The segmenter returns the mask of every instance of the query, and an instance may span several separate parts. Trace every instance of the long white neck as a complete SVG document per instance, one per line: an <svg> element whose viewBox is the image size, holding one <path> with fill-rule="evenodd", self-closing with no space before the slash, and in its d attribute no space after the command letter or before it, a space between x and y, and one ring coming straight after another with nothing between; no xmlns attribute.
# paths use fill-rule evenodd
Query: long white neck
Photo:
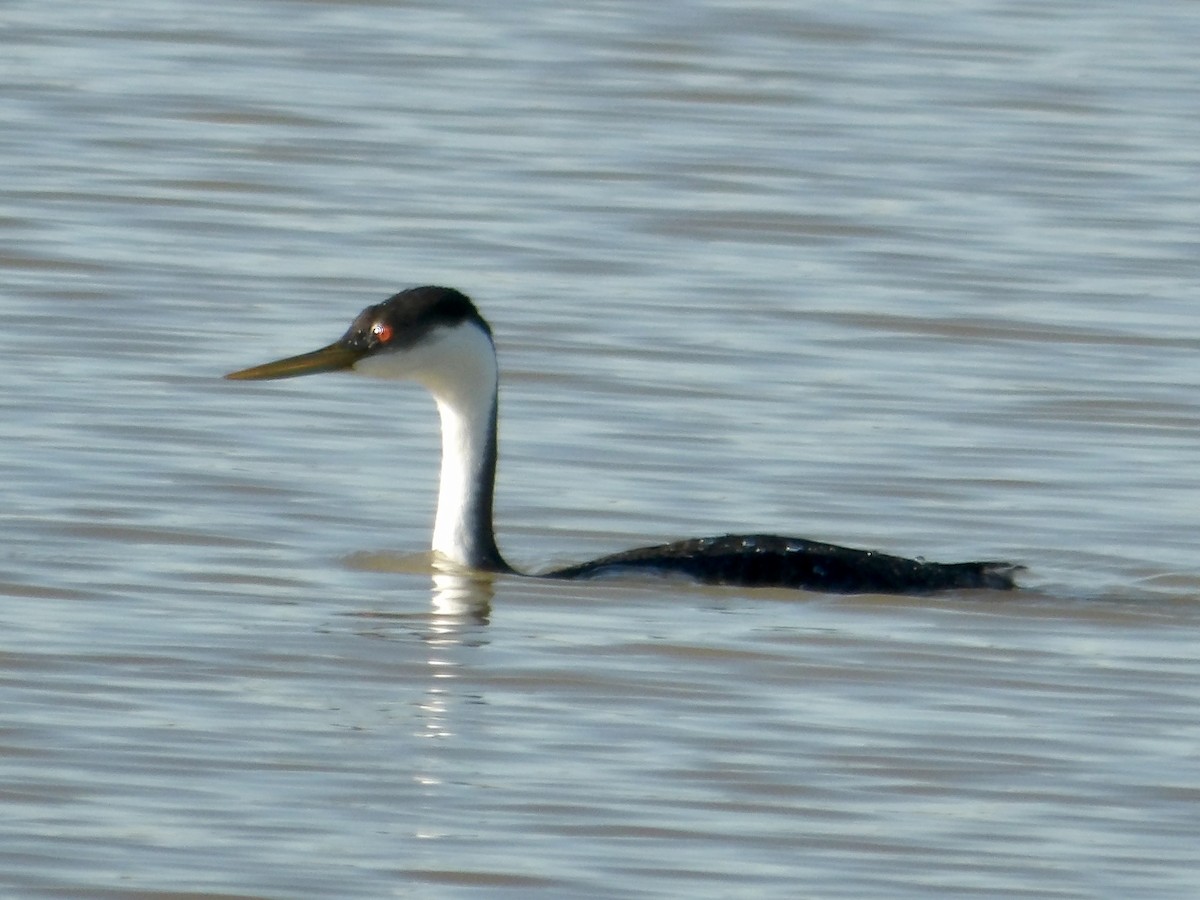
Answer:
<svg viewBox="0 0 1200 900"><path fill-rule="evenodd" d="M495 544L493 525L493 503L495 470L497 451L496 428L497 396L495 370L493 366L488 390L463 394L434 391L441 421L442 435L442 455L437 509L431 549L456 563L467 567L507 570Z"/></svg>
<svg viewBox="0 0 1200 900"><path fill-rule="evenodd" d="M368 357L354 366L358 370L377 377L418 380L433 394L440 414L442 433L442 453L438 502L431 549L462 567L499 571L512 571L498 552L493 531L493 501L497 446L497 421L498 367L492 339L483 329L469 322L450 328L442 328L430 333L417 345L399 352Z"/></svg>

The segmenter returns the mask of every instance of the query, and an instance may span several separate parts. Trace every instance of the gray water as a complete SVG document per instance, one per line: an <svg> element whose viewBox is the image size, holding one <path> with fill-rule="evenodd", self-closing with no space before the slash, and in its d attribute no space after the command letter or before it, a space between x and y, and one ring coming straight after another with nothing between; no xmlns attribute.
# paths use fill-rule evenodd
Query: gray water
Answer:
<svg viewBox="0 0 1200 900"><path fill-rule="evenodd" d="M12 2L0 6L0 476L0 887L5 897L201 898L558 897L1196 897L1200 820L1200 362L1196 286L1200 276L1200 11L1191 3L1034 3L528 2ZM673 537L760 529L939 559L1009 558L1028 566L1019 594L894 598L698 588L668 583L459 582L432 574L428 548L437 464L436 412L420 389L333 375L262 385L221 381L221 373L331 341L359 309L405 286L433 281L467 290L494 324L503 374L498 530L507 557L529 571Z"/></svg>

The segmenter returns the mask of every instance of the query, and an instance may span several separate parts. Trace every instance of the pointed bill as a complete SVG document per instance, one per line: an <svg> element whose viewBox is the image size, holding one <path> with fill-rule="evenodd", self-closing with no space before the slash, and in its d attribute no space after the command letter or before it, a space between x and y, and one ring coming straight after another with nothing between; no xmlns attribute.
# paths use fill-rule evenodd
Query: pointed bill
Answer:
<svg viewBox="0 0 1200 900"><path fill-rule="evenodd" d="M224 376L227 380L263 380L280 379L325 372L349 369L364 355L362 351L338 342L314 351L266 363L230 373Z"/></svg>

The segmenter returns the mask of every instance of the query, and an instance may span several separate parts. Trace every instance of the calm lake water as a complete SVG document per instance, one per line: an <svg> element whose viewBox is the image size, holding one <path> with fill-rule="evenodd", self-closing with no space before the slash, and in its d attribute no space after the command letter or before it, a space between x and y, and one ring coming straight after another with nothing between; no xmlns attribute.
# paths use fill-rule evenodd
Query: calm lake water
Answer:
<svg viewBox="0 0 1200 900"><path fill-rule="evenodd" d="M1179 2L637 2L555 3L120 0L108 4L10 1L0 7L0 476L0 892L6 897L170 898L591 897L1195 897L1200 876L1200 228L1200 8ZM405 286L433 282L465 289L494 323L503 371L498 529L507 557L530 571L672 537L761 529L940 559L1010 558L1028 566L1019 594L894 598L698 588L668 583L463 582L433 576L428 555L438 449L434 406L420 389L336 376L257 384L223 382L221 373L331 341L359 309Z"/></svg>

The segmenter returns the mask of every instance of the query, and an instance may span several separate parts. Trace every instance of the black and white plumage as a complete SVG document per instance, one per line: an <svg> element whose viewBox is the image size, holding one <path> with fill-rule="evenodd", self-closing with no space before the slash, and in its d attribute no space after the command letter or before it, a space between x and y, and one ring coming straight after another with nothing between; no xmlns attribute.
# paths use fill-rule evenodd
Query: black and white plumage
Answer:
<svg viewBox="0 0 1200 900"><path fill-rule="evenodd" d="M493 526L493 503L497 449L498 365L490 327L465 295L450 288L428 286L408 289L362 311L341 339L319 350L231 373L225 377L238 380L278 379L319 372L350 369L377 378L418 381L432 392L442 423L442 460L432 549L450 562L469 569L514 573L497 548ZM729 535L688 540L627 551L547 573L541 576L566 579L635 572L677 574L702 583L756 587L782 587L846 593L918 593L948 589L1013 589L1016 566L1002 562L935 563L775 535Z"/></svg>

